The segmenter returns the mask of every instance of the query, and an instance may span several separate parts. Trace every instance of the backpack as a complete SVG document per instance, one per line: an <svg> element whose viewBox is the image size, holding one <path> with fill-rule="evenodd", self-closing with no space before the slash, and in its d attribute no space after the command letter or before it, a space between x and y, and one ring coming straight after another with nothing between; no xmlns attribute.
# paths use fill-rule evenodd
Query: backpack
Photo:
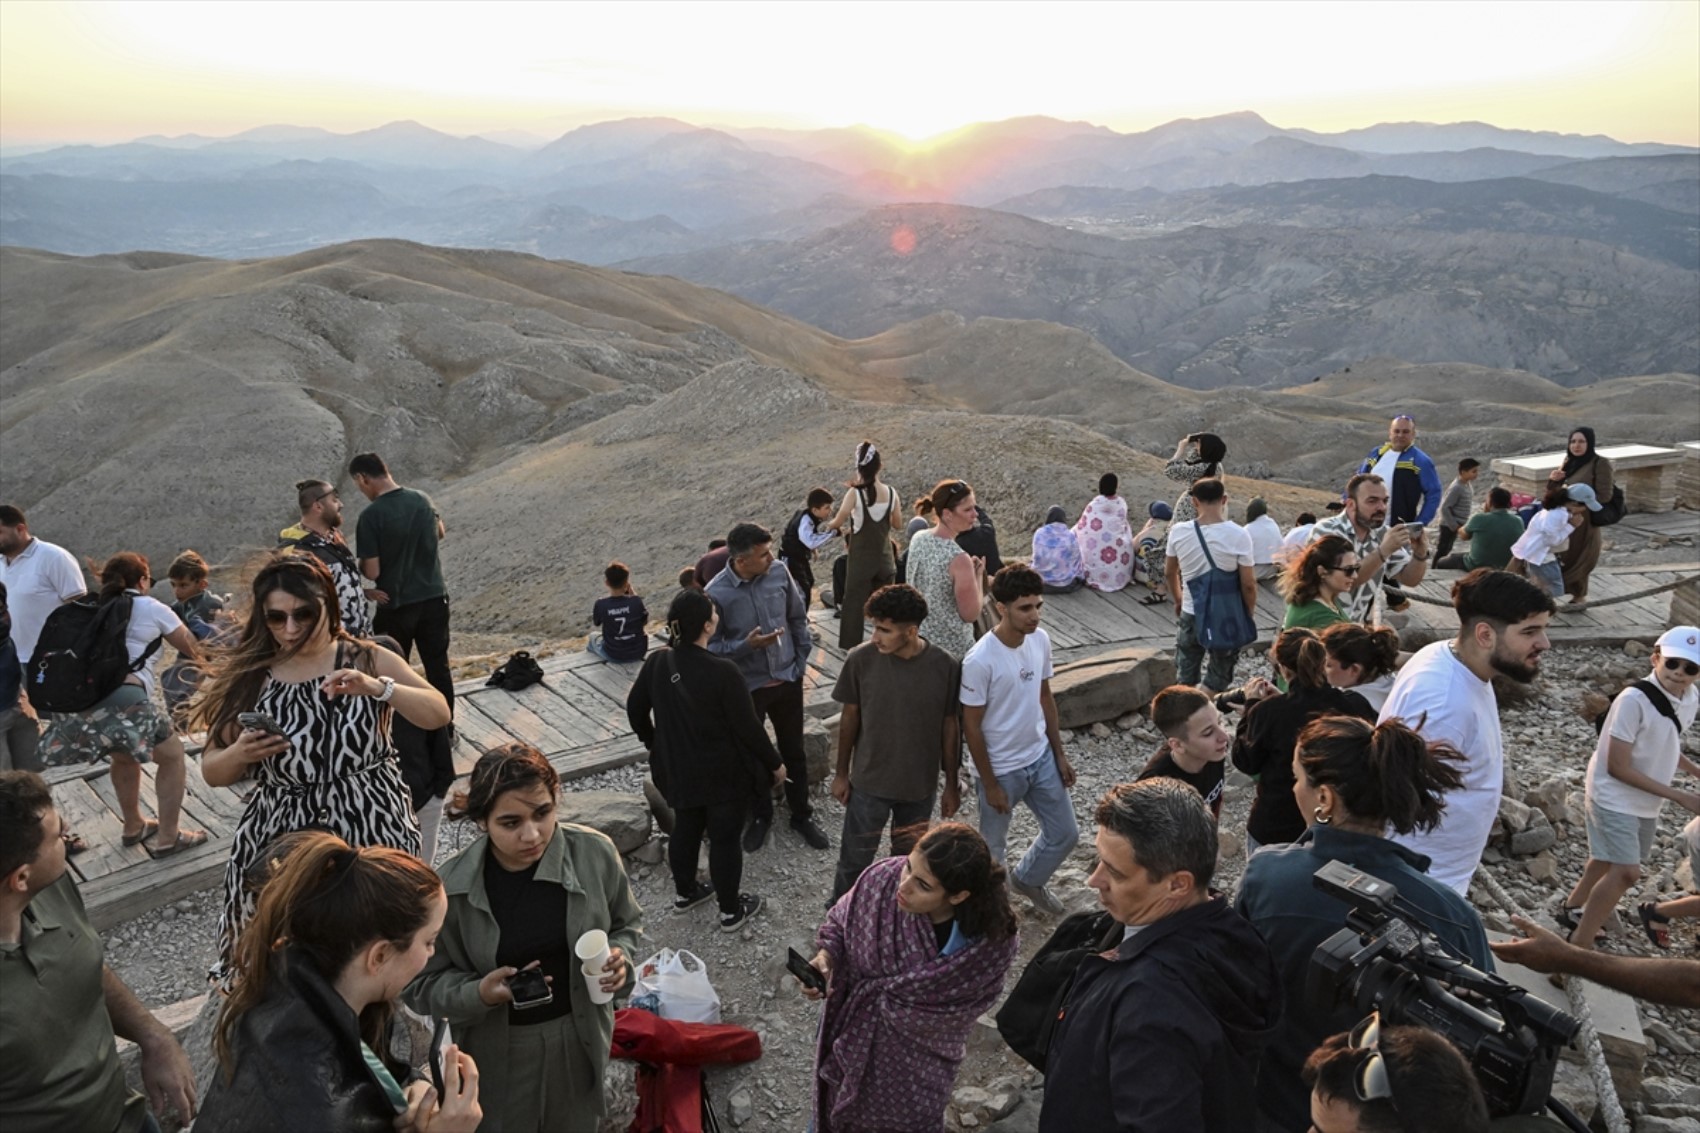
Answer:
<svg viewBox="0 0 1700 1133"><path fill-rule="evenodd" d="M543 683L544 673L539 665L528 651L517 651L491 674L486 683L486 687L498 687L510 692L517 692L534 684Z"/></svg>
<svg viewBox="0 0 1700 1133"><path fill-rule="evenodd" d="M133 663L129 658L126 637L133 607L132 595L125 593L104 601L87 595L58 606L47 618L26 671L27 691L32 705L52 713L76 713L88 709L118 689L130 674L143 668L161 643L157 637Z"/></svg>
<svg viewBox="0 0 1700 1133"><path fill-rule="evenodd" d="M1626 515L1626 503L1623 488L1616 484L1609 500L1602 501L1601 511L1589 513L1590 524L1595 527L1606 527L1617 523Z"/></svg>
<svg viewBox="0 0 1700 1133"><path fill-rule="evenodd" d="M1056 1022L1084 957L1116 947L1125 933L1122 925L1114 921L1107 911L1077 913L1065 918L1028 964L994 1018L1001 1036L1013 1051L1040 1071L1045 1070L1050 1042Z"/></svg>
<svg viewBox="0 0 1700 1133"><path fill-rule="evenodd" d="M1675 726L1679 734L1683 731L1682 724L1667 696L1644 678L1631 683L1612 697L1612 704L1629 688L1637 688L1657 711ZM1607 708L1593 719L1596 734L1602 733L1605 721L1610 711L1610 703Z"/></svg>
<svg viewBox="0 0 1700 1133"><path fill-rule="evenodd" d="M1255 641L1257 634L1255 623L1245 610L1238 572L1218 568L1203 533L1201 523L1194 521L1195 532L1210 569L1186 583L1193 599L1195 618L1194 634L1201 647L1207 651L1221 651L1238 649Z"/></svg>
<svg viewBox="0 0 1700 1133"><path fill-rule="evenodd" d="M780 541L780 557L789 563L794 562L807 563L814 557L813 553L802 541L800 535L801 520L807 513L806 509L796 511L784 528Z"/></svg>

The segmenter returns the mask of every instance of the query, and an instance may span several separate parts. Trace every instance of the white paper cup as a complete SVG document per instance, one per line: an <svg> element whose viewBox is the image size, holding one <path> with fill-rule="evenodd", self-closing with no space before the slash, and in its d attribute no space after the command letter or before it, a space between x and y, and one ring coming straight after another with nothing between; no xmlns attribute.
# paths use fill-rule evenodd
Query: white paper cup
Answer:
<svg viewBox="0 0 1700 1133"><path fill-rule="evenodd" d="M603 970L604 960L584 965L582 971L586 984L591 1003L599 1005L609 1003L613 998L613 993L604 991L601 986L601 980L605 974Z"/></svg>
<svg viewBox="0 0 1700 1133"><path fill-rule="evenodd" d="M606 965L610 957L610 949L607 934L603 931L594 929L582 934L575 946L576 956L587 969L593 964L599 969Z"/></svg>

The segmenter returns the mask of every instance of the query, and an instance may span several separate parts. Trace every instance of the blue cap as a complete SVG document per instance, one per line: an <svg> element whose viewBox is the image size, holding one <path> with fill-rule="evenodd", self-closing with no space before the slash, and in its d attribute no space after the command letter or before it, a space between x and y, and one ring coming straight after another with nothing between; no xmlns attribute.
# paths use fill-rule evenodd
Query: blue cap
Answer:
<svg viewBox="0 0 1700 1133"><path fill-rule="evenodd" d="M1171 506L1163 501L1154 501L1149 505L1148 513L1151 518L1163 521L1172 520L1173 514Z"/></svg>
<svg viewBox="0 0 1700 1133"><path fill-rule="evenodd" d="M1577 484L1566 487L1567 498L1572 502L1584 504L1592 512L1600 512L1602 508L1592 487L1584 484Z"/></svg>

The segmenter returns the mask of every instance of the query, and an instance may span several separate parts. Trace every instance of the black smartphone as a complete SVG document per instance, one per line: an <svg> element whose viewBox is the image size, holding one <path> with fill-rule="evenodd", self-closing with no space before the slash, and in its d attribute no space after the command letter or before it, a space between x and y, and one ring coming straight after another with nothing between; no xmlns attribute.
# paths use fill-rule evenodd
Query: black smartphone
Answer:
<svg viewBox="0 0 1700 1133"><path fill-rule="evenodd" d="M244 729L258 731L282 737L286 734L281 726L268 714L260 712L243 712L238 715L239 726Z"/></svg>
<svg viewBox="0 0 1700 1133"><path fill-rule="evenodd" d="M508 978L506 982L513 994L513 1006L517 1009L528 1009L552 1002L552 992L540 968L527 968Z"/></svg>
<svg viewBox="0 0 1700 1133"><path fill-rule="evenodd" d="M449 1024L446 1019L439 1019L435 1022L429 1060L429 1067L433 1084L440 1102L446 1097L443 1070L448 1048L453 1042Z"/></svg>
<svg viewBox="0 0 1700 1133"><path fill-rule="evenodd" d="M793 948L788 948L787 969L806 986L824 994L827 989L827 978L803 956Z"/></svg>

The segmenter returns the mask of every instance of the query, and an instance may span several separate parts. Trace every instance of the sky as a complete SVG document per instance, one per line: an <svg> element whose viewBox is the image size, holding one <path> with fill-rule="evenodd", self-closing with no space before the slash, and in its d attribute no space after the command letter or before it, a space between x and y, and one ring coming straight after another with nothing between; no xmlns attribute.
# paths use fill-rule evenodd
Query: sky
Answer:
<svg viewBox="0 0 1700 1133"><path fill-rule="evenodd" d="M518 130L552 137L583 123L637 115L667 115L706 125L806 128L866 124L919 140L973 122L1041 114L1133 131L1176 119L1253 109L1278 126L1334 131L1386 121L1484 121L1503 126L1700 146L1700 0L1576 2L1423 2L1001 3L544 3L311 0L178 3L0 0L0 144L115 142L153 134L224 134L284 122L352 132L407 118L456 134Z"/></svg>

